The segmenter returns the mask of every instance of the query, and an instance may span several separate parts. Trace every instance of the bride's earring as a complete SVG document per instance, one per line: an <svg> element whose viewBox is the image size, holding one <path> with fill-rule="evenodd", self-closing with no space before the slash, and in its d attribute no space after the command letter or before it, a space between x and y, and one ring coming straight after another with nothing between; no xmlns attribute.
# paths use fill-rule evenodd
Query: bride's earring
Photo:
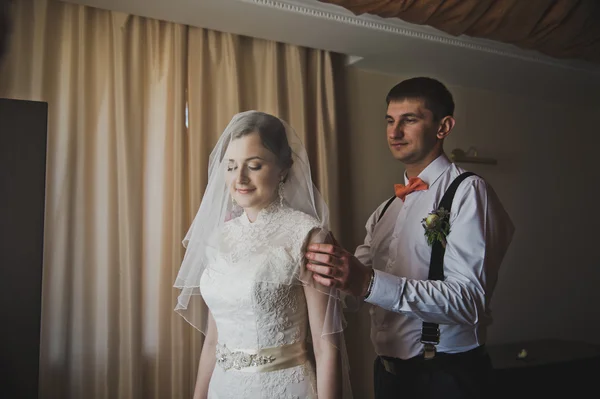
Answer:
<svg viewBox="0 0 600 399"><path fill-rule="evenodd" d="M284 194L284 182L282 179L279 183L278 190L278 194L280 205L281 206L283 206Z"/></svg>
<svg viewBox="0 0 600 399"><path fill-rule="evenodd" d="M234 208L238 205L237 204L232 194L231 197L232 208Z"/></svg>

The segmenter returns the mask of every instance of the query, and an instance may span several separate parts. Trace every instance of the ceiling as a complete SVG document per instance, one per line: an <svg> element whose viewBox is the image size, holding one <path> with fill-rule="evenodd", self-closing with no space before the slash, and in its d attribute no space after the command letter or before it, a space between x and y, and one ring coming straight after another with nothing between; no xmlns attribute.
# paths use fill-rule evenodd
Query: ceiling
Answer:
<svg viewBox="0 0 600 399"><path fill-rule="evenodd" d="M427 26L410 24L396 18L386 19L371 15L356 15L341 7L312 0L62 0L69 2L216 30L342 53L348 56L348 63L358 68L389 74L409 76L434 76L449 84L545 98L571 98L575 102L600 104L600 66L582 61L554 59L536 52L523 50L512 45L464 36L456 37Z"/></svg>

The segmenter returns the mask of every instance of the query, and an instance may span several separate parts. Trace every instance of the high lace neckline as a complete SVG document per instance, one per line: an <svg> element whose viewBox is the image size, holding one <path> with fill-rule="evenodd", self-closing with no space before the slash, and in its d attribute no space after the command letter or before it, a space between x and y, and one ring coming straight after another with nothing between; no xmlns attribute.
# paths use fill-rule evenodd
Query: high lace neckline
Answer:
<svg viewBox="0 0 600 399"><path fill-rule="evenodd" d="M273 215L279 211L282 207L280 204L278 199L276 199L267 206L259 211L256 218L254 222L250 221L246 212L246 211L243 212L240 218L241 223L244 225L249 225L253 226L258 225L263 225L267 223L272 219Z"/></svg>

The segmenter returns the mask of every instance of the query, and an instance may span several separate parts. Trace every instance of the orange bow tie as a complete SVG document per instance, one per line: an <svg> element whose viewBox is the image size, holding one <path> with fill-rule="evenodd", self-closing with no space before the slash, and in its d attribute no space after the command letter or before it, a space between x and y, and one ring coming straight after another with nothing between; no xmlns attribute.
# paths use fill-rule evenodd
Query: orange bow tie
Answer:
<svg viewBox="0 0 600 399"><path fill-rule="evenodd" d="M395 195L403 201L404 201L406 196L414 191L427 190L429 185L425 183L418 177L414 177L409 179L408 185L400 184L395 184L394 187L395 191Z"/></svg>

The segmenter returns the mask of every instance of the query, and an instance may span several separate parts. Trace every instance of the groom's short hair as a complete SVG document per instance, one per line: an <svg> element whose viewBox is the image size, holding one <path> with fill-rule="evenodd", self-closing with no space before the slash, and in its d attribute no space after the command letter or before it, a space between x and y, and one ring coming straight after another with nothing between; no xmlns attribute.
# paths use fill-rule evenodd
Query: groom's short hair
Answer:
<svg viewBox="0 0 600 399"><path fill-rule="evenodd" d="M386 98L387 106L391 102L398 102L409 99L416 99L423 100L425 107L433 113L434 120L439 120L446 116L453 116L455 106L452 95L445 85L435 79L427 77L417 77L405 80L399 83L390 90Z"/></svg>

